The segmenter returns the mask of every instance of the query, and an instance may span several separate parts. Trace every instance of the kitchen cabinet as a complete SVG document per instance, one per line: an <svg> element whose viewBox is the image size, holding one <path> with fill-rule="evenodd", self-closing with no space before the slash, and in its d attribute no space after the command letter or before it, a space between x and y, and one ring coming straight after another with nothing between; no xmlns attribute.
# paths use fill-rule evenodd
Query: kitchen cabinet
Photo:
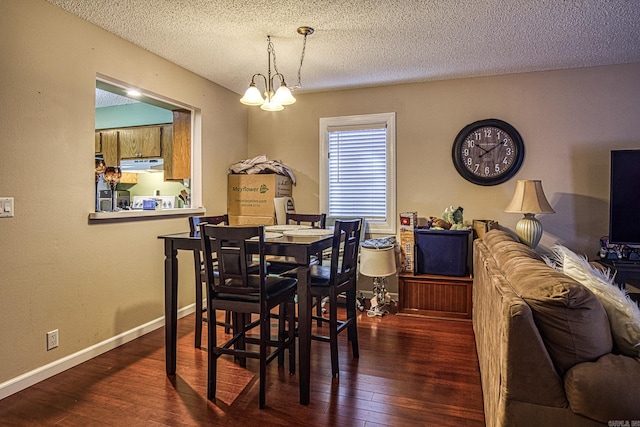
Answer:
<svg viewBox="0 0 640 427"><path fill-rule="evenodd" d="M173 112L173 123L158 125L102 130L95 132L95 154L102 154L107 166L118 166L121 159L138 158L163 157L164 163L164 181L171 180L191 179L191 111L179 110ZM123 173L120 183L137 183L138 179L137 174Z"/></svg>
<svg viewBox="0 0 640 427"><path fill-rule="evenodd" d="M173 125L164 125L162 128L162 155L164 162L164 180L176 180L189 179L191 175L191 115L190 111L180 110L173 111Z"/></svg>
<svg viewBox="0 0 640 427"><path fill-rule="evenodd" d="M126 128L118 130L119 138L119 158L136 158L157 157L161 156L161 126L145 126L143 127Z"/></svg>
<svg viewBox="0 0 640 427"><path fill-rule="evenodd" d="M118 130L104 130L95 132L95 149L96 154L102 154L106 166L118 166L120 161L118 142ZM138 182L138 178L137 174L129 173L123 173L120 182L124 184L134 184Z"/></svg>
<svg viewBox="0 0 640 427"><path fill-rule="evenodd" d="M104 130L95 132L95 137L96 153L102 154L106 166L119 166L118 143L118 134L117 130Z"/></svg>

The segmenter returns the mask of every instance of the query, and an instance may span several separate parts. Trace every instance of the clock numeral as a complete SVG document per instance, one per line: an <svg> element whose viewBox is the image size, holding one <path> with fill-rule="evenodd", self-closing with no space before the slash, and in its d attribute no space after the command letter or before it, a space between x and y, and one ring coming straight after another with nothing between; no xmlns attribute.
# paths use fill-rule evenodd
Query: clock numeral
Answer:
<svg viewBox="0 0 640 427"><path fill-rule="evenodd" d="M468 148L465 148L463 151L463 156L465 157L469 157L469 153L470 153Z"/></svg>
<svg viewBox="0 0 640 427"><path fill-rule="evenodd" d="M470 148L474 148L475 144L473 140L469 139L465 142L467 143L467 147Z"/></svg>
<svg viewBox="0 0 640 427"><path fill-rule="evenodd" d="M485 166L484 170L484 174L487 175L489 175L490 171L490 170L489 166Z"/></svg>
<svg viewBox="0 0 640 427"><path fill-rule="evenodd" d="M477 173L479 169L480 165L476 163L474 168L474 172Z"/></svg>
<svg viewBox="0 0 640 427"><path fill-rule="evenodd" d="M476 140L480 140L481 138L481 133L479 131L475 131L477 132L474 132L474 136Z"/></svg>
<svg viewBox="0 0 640 427"><path fill-rule="evenodd" d="M496 163L494 167L495 172L499 172L501 171L500 164L498 163Z"/></svg>
<svg viewBox="0 0 640 427"><path fill-rule="evenodd" d="M512 148L509 146L507 146L506 153L504 153L508 156L511 156L512 154Z"/></svg>
<svg viewBox="0 0 640 427"><path fill-rule="evenodd" d="M486 130L485 128L484 135L485 133L485 138L490 138L492 133L492 129L491 128L487 128Z"/></svg>

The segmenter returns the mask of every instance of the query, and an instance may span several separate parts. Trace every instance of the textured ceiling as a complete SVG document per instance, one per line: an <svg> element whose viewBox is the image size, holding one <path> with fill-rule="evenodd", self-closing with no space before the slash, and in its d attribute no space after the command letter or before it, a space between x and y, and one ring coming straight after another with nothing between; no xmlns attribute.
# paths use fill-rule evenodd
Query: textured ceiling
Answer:
<svg viewBox="0 0 640 427"><path fill-rule="evenodd" d="M444 79L625 63L640 62L640 2L635 0L278 0L68 0L47 0L56 5L168 60L238 93L243 93L254 73L267 73L266 35L271 35L275 48L278 68L290 86L296 84L303 38L295 31L300 25L312 26L316 32L308 38L302 74L302 91L317 91Z"/></svg>

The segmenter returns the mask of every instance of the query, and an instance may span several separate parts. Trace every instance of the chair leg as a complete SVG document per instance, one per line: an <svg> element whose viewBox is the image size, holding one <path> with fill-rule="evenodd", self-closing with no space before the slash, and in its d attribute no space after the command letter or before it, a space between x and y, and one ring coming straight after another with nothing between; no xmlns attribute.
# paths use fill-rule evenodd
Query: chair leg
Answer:
<svg viewBox="0 0 640 427"><path fill-rule="evenodd" d="M291 301L287 306L288 328L288 338L290 343L289 348L289 371L290 375L295 375L295 362L296 358L295 341L295 302Z"/></svg>
<svg viewBox="0 0 640 427"><path fill-rule="evenodd" d="M260 325L260 341L259 350L260 354L259 361L259 408L262 409L265 407L266 395L266 369L267 347L267 343L270 337L270 314L267 310L263 310L260 314L261 318Z"/></svg>
<svg viewBox="0 0 640 427"><path fill-rule="evenodd" d="M247 322L246 314L233 312L232 314L233 318L233 328L234 334L238 333L241 334L234 346L237 349L242 350L246 350L245 333ZM239 361L239 365L244 368L246 368L246 357L237 357L236 355L235 359Z"/></svg>
<svg viewBox="0 0 640 427"><path fill-rule="evenodd" d="M318 297L320 298L316 298L315 304L316 306L316 315L318 318L322 317L322 298ZM322 322L319 318L317 321L317 327L322 327Z"/></svg>
<svg viewBox="0 0 640 427"><path fill-rule="evenodd" d="M346 303L347 321L350 322L347 328L348 340L351 341L352 347L353 358L359 358L359 350L357 334L357 323L356 300L356 292L355 286L349 287L346 292Z"/></svg>
<svg viewBox="0 0 640 427"><path fill-rule="evenodd" d="M217 337L215 323L211 322L208 328L207 338L208 352L208 370L207 393L207 398L214 401L216 393L217 371L217 358L214 349L216 347ZM209 316L215 316L215 309L212 313L210 310Z"/></svg>
<svg viewBox="0 0 640 427"><path fill-rule="evenodd" d="M288 319L287 314L287 307L285 303L279 305L278 312L278 322L277 320L278 328L278 341L283 342L287 337L287 333L286 327ZM284 351L278 353L278 366L284 366Z"/></svg>
<svg viewBox="0 0 640 427"><path fill-rule="evenodd" d="M332 375L335 379L339 377L338 354L338 334L337 329L338 325L337 318L337 296L336 287L332 286L330 289L329 326L330 348L331 360Z"/></svg>
<svg viewBox="0 0 640 427"><path fill-rule="evenodd" d="M228 310L226 310L225 313L225 326L224 328L225 334L229 334L231 331L231 329L229 325L231 324L231 312Z"/></svg>
<svg viewBox="0 0 640 427"><path fill-rule="evenodd" d="M202 303L203 295L203 284L200 278L200 263L198 258L195 263L196 269L195 298L195 335L194 344L195 348L201 348L202 337L203 307Z"/></svg>
<svg viewBox="0 0 640 427"><path fill-rule="evenodd" d="M202 302L202 283L196 284L195 309L195 335L194 344L195 348L201 348L202 338L203 309Z"/></svg>

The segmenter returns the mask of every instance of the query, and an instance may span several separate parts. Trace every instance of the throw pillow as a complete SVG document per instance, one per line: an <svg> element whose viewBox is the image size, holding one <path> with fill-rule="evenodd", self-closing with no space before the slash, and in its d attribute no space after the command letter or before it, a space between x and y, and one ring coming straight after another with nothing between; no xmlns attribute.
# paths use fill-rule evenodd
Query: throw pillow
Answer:
<svg viewBox="0 0 640 427"><path fill-rule="evenodd" d="M635 302L629 299L625 291L619 288L614 282L608 270L603 271L590 265L585 257L579 256L562 245L554 245L553 250L555 263L560 267L565 274L582 284L593 292L603 305L608 316L612 331L613 340L618 350L625 355L635 357L640 357L640 310Z"/></svg>
<svg viewBox="0 0 640 427"><path fill-rule="evenodd" d="M531 308L534 320L549 354L558 372L562 376L569 369L579 363L596 360L601 356L611 352L613 344L612 336L607 314L602 305L591 291L566 275L546 267L546 273L539 270L519 277L521 296Z"/></svg>

